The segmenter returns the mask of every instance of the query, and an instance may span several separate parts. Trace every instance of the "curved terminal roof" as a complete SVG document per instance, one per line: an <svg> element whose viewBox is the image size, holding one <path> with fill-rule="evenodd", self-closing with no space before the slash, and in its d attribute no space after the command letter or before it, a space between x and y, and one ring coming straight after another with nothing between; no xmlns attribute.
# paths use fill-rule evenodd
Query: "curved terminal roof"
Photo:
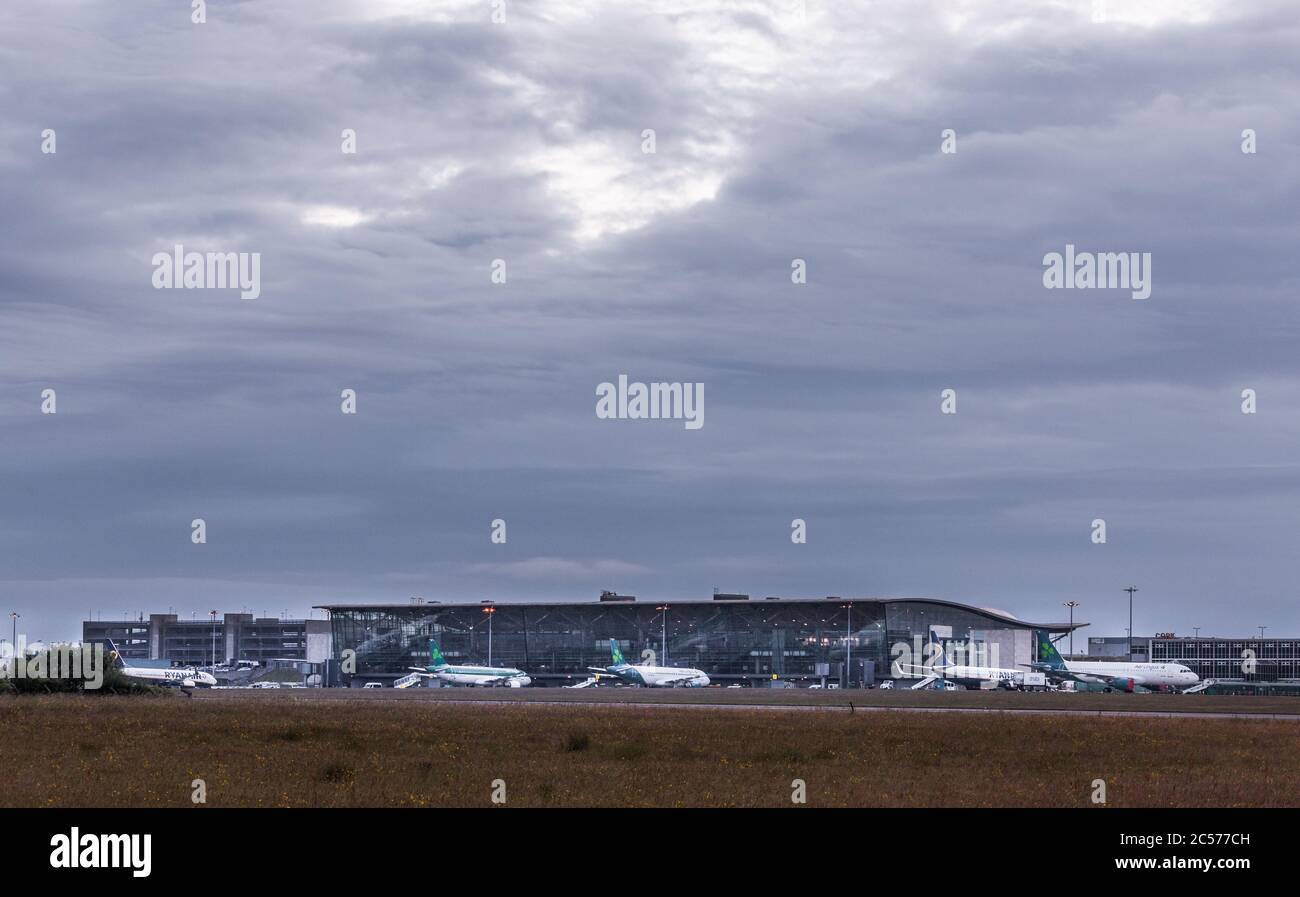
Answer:
<svg viewBox="0 0 1300 897"><path fill-rule="evenodd" d="M885 603L923 603L950 607L986 617L994 621L1020 628L1042 629L1052 632L1065 632L1085 627L1089 623L1047 623L1026 621L1000 609L969 605L947 599L906 597L849 597L829 596L818 598L681 599L602 601L597 599L582 601L429 601L418 603L323 604L315 607L332 612L389 610L394 611L408 611L413 608L469 608L493 605L500 607L568 607L653 606L663 603L679 605L725 605L760 606L772 603L825 603L830 601L854 604Z"/></svg>

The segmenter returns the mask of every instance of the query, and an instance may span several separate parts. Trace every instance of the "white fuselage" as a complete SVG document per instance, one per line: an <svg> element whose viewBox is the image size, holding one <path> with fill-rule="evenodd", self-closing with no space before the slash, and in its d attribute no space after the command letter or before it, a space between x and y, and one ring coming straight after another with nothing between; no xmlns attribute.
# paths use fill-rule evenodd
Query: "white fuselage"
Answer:
<svg viewBox="0 0 1300 897"><path fill-rule="evenodd" d="M703 671L692 668L673 668L643 665L624 665L609 668L609 671L625 681L650 687L702 687L710 684L709 678Z"/></svg>
<svg viewBox="0 0 1300 897"><path fill-rule="evenodd" d="M498 668L456 665L433 670L434 674L443 681L454 685L483 686L501 685L509 687L524 687L531 683L530 677L521 670L510 668Z"/></svg>
<svg viewBox="0 0 1300 897"><path fill-rule="evenodd" d="M127 677L154 684L177 685L185 687L204 686L213 686L217 684L215 678L209 673L189 668L141 667L125 666L120 670Z"/></svg>
<svg viewBox="0 0 1300 897"><path fill-rule="evenodd" d="M930 674L950 680L975 683L982 682L993 682L1001 686L1018 688L1023 686L1025 673L1021 670L975 666L951 665L944 667L937 666L930 669Z"/></svg>
<svg viewBox="0 0 1300 897"><path fill-rule="evenodd" d="M1085 661L1065 661L1065 671L1087 680L1090 673L1098 678L1092 681L1104 681L1099 677L1112 677L1132 680L1135 685L1147 688L1158 687L1184 688L1197 684L1200 680L1196 673L1184 665L1171 663L1148 663Z"/></svg>

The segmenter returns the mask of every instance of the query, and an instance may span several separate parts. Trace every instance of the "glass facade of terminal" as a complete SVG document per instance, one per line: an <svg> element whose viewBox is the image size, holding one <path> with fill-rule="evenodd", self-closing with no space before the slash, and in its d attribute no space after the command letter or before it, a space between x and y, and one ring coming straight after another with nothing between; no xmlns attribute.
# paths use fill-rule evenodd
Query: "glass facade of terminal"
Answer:
<svg viewBox="0 0 1300 897"><path fill-rule="evenodd" d="M753 599L742 601L700 601L658 605L647 602L603 602L540 604L430 604L330 607L335 658L355 650L357 676L393 676L429 664L428 641L435 639L449 664L485 664L522 669L541 684L585 677L589 667L605 667L611 663L609 639L615 639L628 662L698 668L718 682L780 678L843 678L846 654L854 683L889 675L892 647L901 642L919 650L932 626L944 627L943 636L963 640L985 630L1034 626L948 602L926 601Z"/></svg>
<svg viewBox="0 0 1300 897"><path fill-rule="evenodd" d="M1256 681L1290 680L1300 678L1300 641L1285 639L1156 638L1151 641L1151 662L1178 662L1186 665L1204 679Z"/></svg>

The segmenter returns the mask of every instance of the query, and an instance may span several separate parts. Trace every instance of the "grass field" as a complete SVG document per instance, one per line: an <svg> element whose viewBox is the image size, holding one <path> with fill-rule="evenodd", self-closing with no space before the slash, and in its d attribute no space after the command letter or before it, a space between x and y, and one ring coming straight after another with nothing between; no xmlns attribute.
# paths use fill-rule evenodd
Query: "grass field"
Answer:
<svg viewBox="0 0 1300 897"><path fill-rule="evenodd" d="M1094 779L1105 779L1108 806L1300 806L1300 721L933 713L866 713L596 706L580 700L569 706L467 704L462 700L383 700L336 690L328 692L220 692L195 699L61 695L0 698L0 806L183 806L191 803L193 779L205 780L208 806L490 806L494 779L504 780L508 806L791 806L792 779L806 781L808 806L1090 806Z"/></svg>

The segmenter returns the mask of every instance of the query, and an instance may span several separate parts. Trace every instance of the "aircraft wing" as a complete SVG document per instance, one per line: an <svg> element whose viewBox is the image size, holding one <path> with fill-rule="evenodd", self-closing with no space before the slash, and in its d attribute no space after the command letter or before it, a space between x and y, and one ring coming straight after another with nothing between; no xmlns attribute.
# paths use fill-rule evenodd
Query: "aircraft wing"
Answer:
<svg viewBox="0 0 1300 897"><path fill-rule="evenodd" d="M916 676L921 678L930 677L931 679L940 677L941 670L933 666L929 666L910 664L904 664L900 662L897 665L901 673L906 677Z"/></svg>
<svg viewBox="0 0 1300 897"><path fill-rule="evenodd" d="M1089 672L1072 671L1038 662L1021 665L1031 667L1032 670L1046 674L1048 678L1055 682L1070 681L1098 684L1111 685L1117 682L1128 684L1135 684L1133 677Z"/></svg>
<svg viewBox="0 0 1300 897"><path fill-rule="evenodd" d="M589 668L590 675L589 678L596 681L598 683L601 678L618 679L622 678L601 669L593 668Z"/></svg>
<svg viewBox="0 0 1300 897"><path fill-rule="evenodd" d="M1049 664L1041 662L1033 662L1026 664L1020 664L1020 666L1024 666L1029 668L1033 671L1043 673L1050 679L1054 681L1065 681L1069 680L1078 681L1090 681L1081 677L1081 675L1059 667L1054 667Z"/></svg>
<svg viewBox="0 0 1300 897"><path fill-rule="evenodd" d="M1131 676L1119 676L1106 674L1092 673L1073 673L1072 675L1077 681L1099 683L1107 685L1112 685L1117 682L1129 684L1140 684Z"/></svg>

